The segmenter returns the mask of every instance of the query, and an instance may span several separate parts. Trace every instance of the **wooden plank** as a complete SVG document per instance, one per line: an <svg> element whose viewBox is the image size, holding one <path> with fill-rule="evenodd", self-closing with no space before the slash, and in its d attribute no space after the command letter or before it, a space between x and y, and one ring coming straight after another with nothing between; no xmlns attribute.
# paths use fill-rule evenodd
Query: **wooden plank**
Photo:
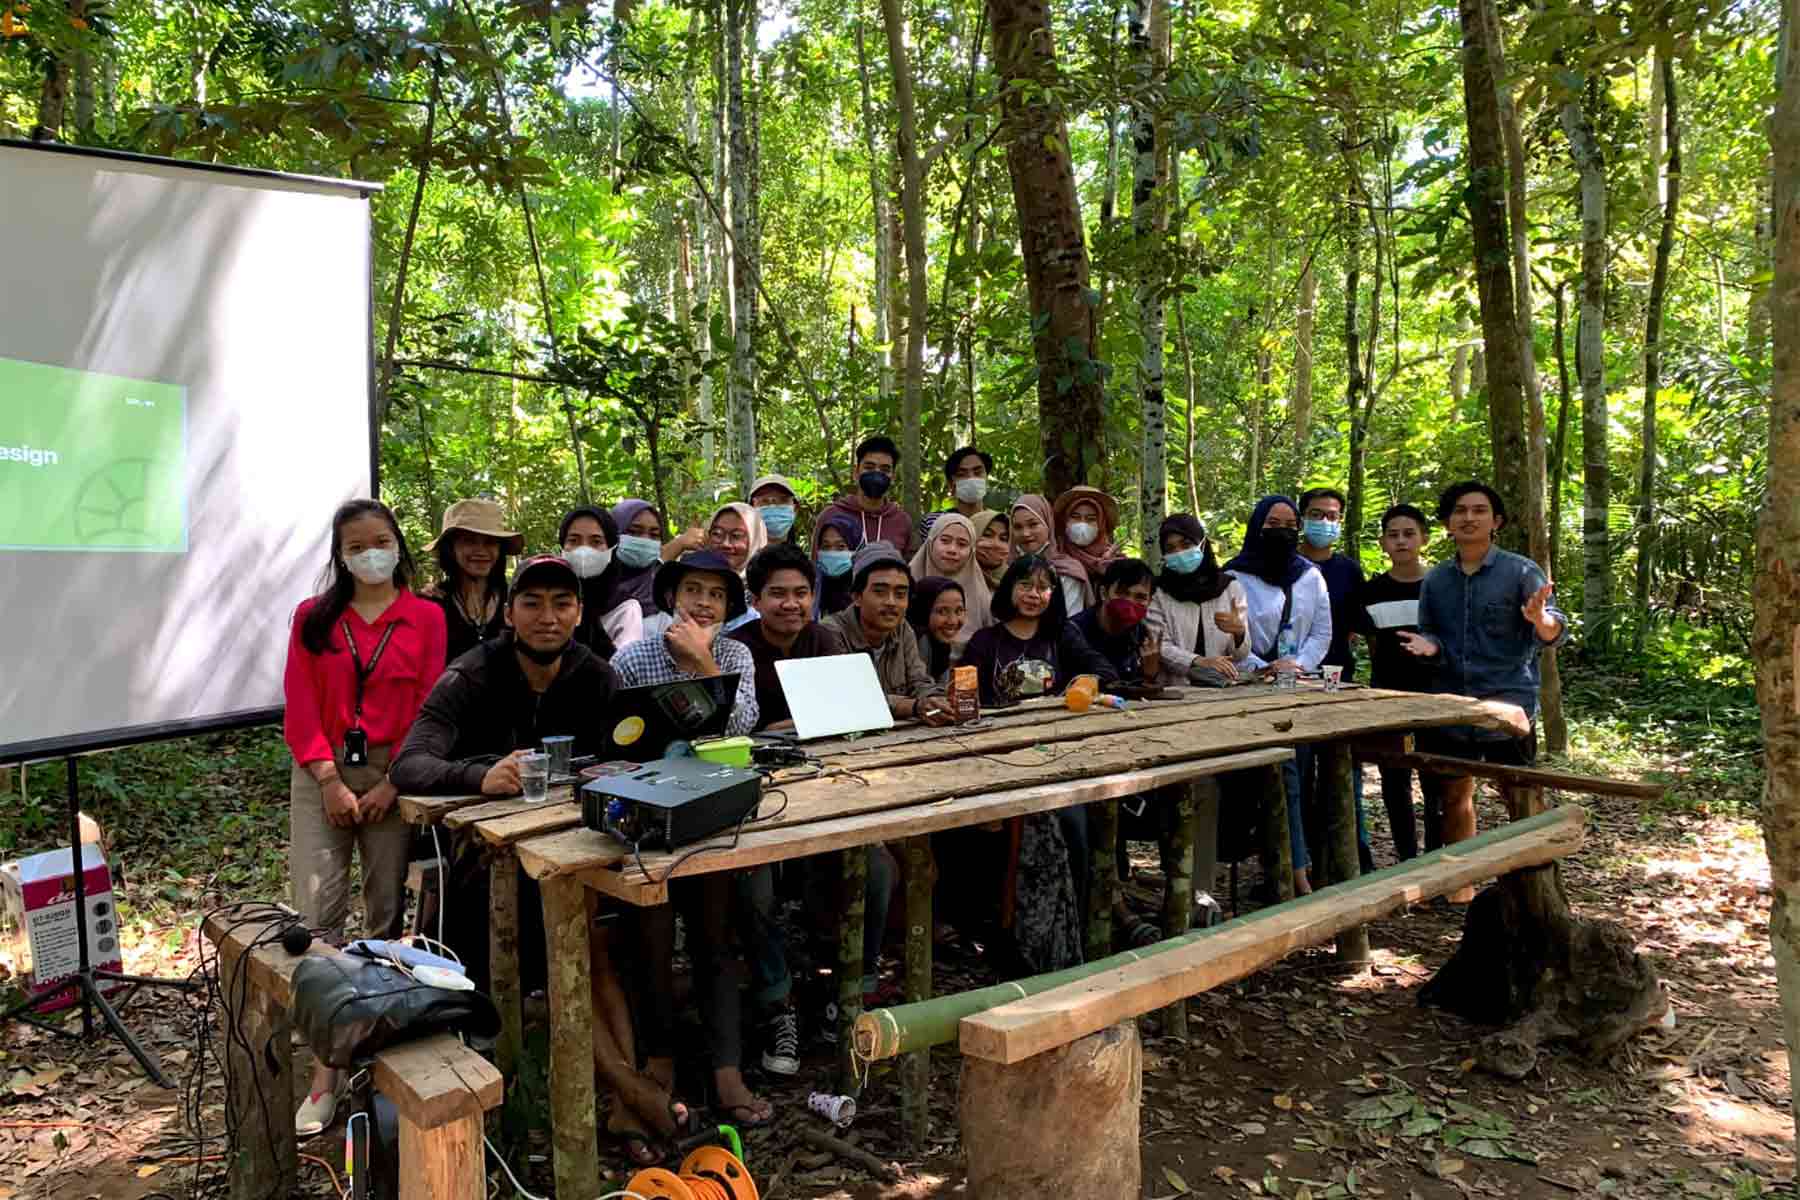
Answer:
<svg viewBox="0 0 1800 1200"><path fill-rule="evenodd" d="M244 948L266 937L274 937L292 921L247 921L227 915L214 914L205 919L203 934L218 947L222 982L235 970L235 961ZM267 996L273 1004L285 1011L290 1003L292 972L302 958L289 955L279 944L262 945L244 956L249 970L248 986ZM307 951L307 955L328 955L340 952L316 940Z"/></svg>
<svg viewBox="0 0 1800 1200"><path fill-rule="evenodd" d="M1284 766L1274 763L1263 770L1261 798L1262 812L1262 859L1267 873L1271 875L1275 894L1279 901L1293 900L1295 894L1293 845L1290 827Z"/></svg>
<svg viewBox="0 0 1800 1200"><path fill-rule="evenodd" d="M866 907L867 851L859 845L840 852L841 882L841 902L837 960L837 1094L859 1096L861 1091L860 1071L854 1053L854 1024L862 1010L864 931Z"/></svg>
<svg viewBox="0 0 1800 1200"><path fill-rule="evenodd" d="M1013 817L1099 800L1116 799L1154 788L1222 772L1276 764L1293 756L1290 749L1275 747L1225 757L1183 762L1089 779L949 799L932 804L824 820L800 826L756 830L743 834L735 847L691 856L675 866L675 860L692 847L644 855L643 864L654 882L647 882L635 861L623 865L626 854L622 849L612 859L570 871L588 886L635 904L656 904L666 899L666 873L674 866L674 878L744 868ZM566 849L540 855L544 842L565 840L580 832L599 840L604 836L582 829L518 845L521 860L573 857ZM1281 828L1284 839L1286 829L1284 808Z"/></svg>
<svg viewBox="0 0 1800 1200"><path fill-rule="evenodd" d="M1321 778L1329 780L1329 801L1332 817L1329 843L1330 883L1348 882L1361 876L1353 774L1355 770L1350 745L1343 740L1322 745L1317 749ZM1367 927L1359 925L1342 930L1337 936L1336 953L1339 962L1359 972L1369 964L1371 956Z"/></svg>
<svg viewBox="0 0 1800 1200"><path fill-rule="evenodd" d="M226 1038L226 1099L238 1133L230 1173L231 1200L265 1200L270 1196L287 1196L295 1189L298 1164L295 1129L291 1051L287 1022L265 993L252 988L240 995L231 972L222 975L226 1028L239 1030L243 1036ZM271 1071L260 1052L266 1045L276 1057L277 1070Z"/></svg>
<svg viewBox="0 0 1800 1200"><path fill-rule="evenodd" d="M1159 790L1152 802L1173 806L1170 829L1162 839L1163 860L1168 865L1160 924L1165 938L1179 937L1189 931L1192 915L1195 865L1196 805L1192 782ZM1187 1002L1185 997L1164 1010L1163 1031L1167 1036L1185 1041L1188 1037Z"/></svg>
<svg viewBox="0 0 1800 1200"><path fill-rule="evenodd" d="M465 1117L477 1117L503 1101L504 1079L494 1065L449 1034L441 1034L382 1050L375 1058L373 1078L376 1088L393 1103L398 1111L421 1128L430 1130Z"/></svg>
<svg viewBox="0 0 1800 1200"><path fill-rule="evenodd" d="M479 1116L466 1117L435 1127L422 1127L403 1114L399 1117L399 1200L485 1200L487 1191L483 1160L483 1125Z"/></svg>
<svg viewBox="0 0 1800 1200"><path fill-rule="evenodd" d="M578 826L581 822L581 806L577 801L564 802L550 802L479 819L473 825L474 832L487 845L493 847L510 847L525 839Z"/></svg>
<svg viewBox="0 0 1800 1200"><path fill-rule="evenodd" d="M493 798L478 794L422 795L401 794L398 798L398 805L404 821L416 825L431 825L440 822L450 813L459 809L482 803Z"/></svg>
<svg viewBox="0 0 1800 1200"><path fill-rule="evenodd" d="M1253 916L1192 934L1187 946L964 1018L958 1029L963 1054L1012 1064L1148 1011L1248 975L1301 947L1317 944L1404 906L1518 869L1542 865L1574 852L1581 845L1585 810L1572 805L1504 827L1354 881L1335 885Z"/></svg>
<svg viewBox="0 0 1800 1200"><path fill-rule="evenodd" d="M576 880L546 879L542 889L549 970L548 983L550 1018L550 1114L556 1195L566 1197L591 1198L601 1192L597 1140L594 1048L592 1018L590 928L593 921L590 896Z"/></svg>
<svg viewBox="0 0 1800 1200"><path fill-rule="evenodd" d="M522 995L519 973L519 872L516 856L503 850L495 853L490 864L489 990L502 1024L496 1044L496 1063L503 1076L516 1075L523 1047Z"/></svg>
<svg viewBox="0 0 1800 1200"><path fill-rule="evenodd" d="M917 835L904 841L905 887L905 998L909 1004L931 999L933 978L933 888L937 875L929 835ZM930 1080L930 1052L928 1047L907 1055L901 1065L902 1087L902 1122L909 1145L922 1154L929 1140ZM839 1037L854 1046L853 1023L850 1037L840 1026Z"/></svg>
<svg viewBox="0 0 1800 1200"><path fill-rule="evenodd" d="M1650 781L1632 781L1538 768L1529 768L1479 762L1443 755L1417 753L1403 754L1362 753L1359 747L1358 759L1381 766L1406 767L1421 771L1484 778L1507 784L1514 784L1574 792L1579 794L1616 796L1640 799L1659 800L1666 794L1667 784Z"/></svg>
<svg viewBox="0 0 1800 1200"><path fill-rule="evenodd" d="M1364 733L1470 723L1525 730L1524 714L1517 707L1459 697L1368 690L1315 694L1318 700L1192 721L1192 706L1174 705L1187 715L1181 723L1140 725L1071 741L1043 743L1009 751L986 750L974 740L943 729L931 761L874 769L843 770L779 786L789 803L762 827L773 828L924 803L993 790L1090 777L1176 761L1207 758L1249 749L1330 740ZM617 863L624 849L605 835L579 829L520 845L521 862L535 879ZM1129 712L1093 720L1132 717Z"/></svg>

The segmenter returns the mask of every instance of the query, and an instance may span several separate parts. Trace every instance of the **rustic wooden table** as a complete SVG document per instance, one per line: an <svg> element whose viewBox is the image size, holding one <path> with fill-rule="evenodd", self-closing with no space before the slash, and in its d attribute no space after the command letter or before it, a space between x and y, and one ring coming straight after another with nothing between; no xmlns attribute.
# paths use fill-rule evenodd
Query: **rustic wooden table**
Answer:
<svg viewBox="0 0 1800 1200"><path fill-rule="evenodd" d="M666 903L668 880L887 842L900 842L908 865L906 977L908 1001L929 998L931 987L930 833L1176 786L1228 771L1261 769L1266 777L1259 794L1269 849L1278 864L1290 862L1280 767L1298 744L1323 743L1335 819L1324 874L1328 882L1357 877L1356 828L1351 782L1353 742L1370 751L1402 751L1408 730L1463 723L1524 733L1524 716L1516 707L1462 698L1357 688L1280 690L1259 684L1188 692L1179 699L1136 703L1126 710L1071 715L1055 700L989 714L977 725L938 729L912 725L878 735L809 744L818 765L776 772L768 787L786 796L786 806L710 852L691 856L648 854L639 862L613 838L579 825L579 804L556 799L523 812L517 802L474 823L476 828L529 826L537 835L507 840L527 874L541 885L550 960L551 1096L557 1191L571 1196L594 1195L599 1185L589 989L588 927L594 892L642 905ZM863 855L847 854L839 961L840 1077L851 1073L852 1025L861 1008ZM903 1116L910 1135L923 1139L927 1113L927 1056L920 1051L903 1064ZM1092 848L1101 870L1092 911L1110 910L1114 820L1102 818ZM1367 957L1366 932L1356 931L1338 940L1342 957ZM415 812L443 802L407 799ZM1278 883L1292 887L1278 865Z"/></svg>

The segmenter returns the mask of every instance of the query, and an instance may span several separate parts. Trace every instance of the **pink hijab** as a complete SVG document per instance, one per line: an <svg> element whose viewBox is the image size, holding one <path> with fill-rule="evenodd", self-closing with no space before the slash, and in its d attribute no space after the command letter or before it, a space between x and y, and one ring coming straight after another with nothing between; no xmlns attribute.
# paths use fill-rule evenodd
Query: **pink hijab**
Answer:
<svg viewBox="0 0 1800 1200"><path fill-rule="evenodd" d="M975 556L976 534L972 522L960 513L950 512L936 515L932 521L928 536L909 564L915 582L934 576L952 579L960 586L965 598L965 620L955 640L959 646L965 644L978 631L993 623L990 607L991 590ZM969 540L969 557L954 576L942 570L930 556L931 549L947 530L959 527Z"/></svg>
<svg viewBox="0 0 1800 1200"><path fill-rule="evenodd" d="M1087 571L1081 562L1061 548L1052 507L1043 495L1026 494L1020 496L1008 511L1008 515L1020 508L1028 509L1043 522L1048 532L1048 540L1039 554L1046 558L1057 575L1075 580L1085 591L1091 587ZM1012 556L1015 560L1024 556L1015 535L1012 541Z"/></svg>

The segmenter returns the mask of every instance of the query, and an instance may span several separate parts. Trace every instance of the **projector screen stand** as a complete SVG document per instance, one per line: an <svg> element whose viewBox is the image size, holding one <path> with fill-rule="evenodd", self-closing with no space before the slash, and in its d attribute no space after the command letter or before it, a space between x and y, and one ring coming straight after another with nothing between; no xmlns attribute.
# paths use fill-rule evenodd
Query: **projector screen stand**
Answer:
<svg viewBox="0 0 1800 1200"><path fill-rule="evenodd" d="M0 1026L17 1020L65 1038L90 1042L94 1041L96 1009L111 1036L117 1038L137 1061L151 1081L169 1090L175 1086L152 1051L139 1042L101 988L101 982L121 982L136 987L161 987L187 991L198 990L193 981L133 975L92 967L88 934L85 871L81 849L77 759L71 755L66 759L68 813L79 960L78 970L48 990L33 995L0 1014ZM73 991L80 995L81 1033L43 1021L37 1012L47 1001Z"/></svg>

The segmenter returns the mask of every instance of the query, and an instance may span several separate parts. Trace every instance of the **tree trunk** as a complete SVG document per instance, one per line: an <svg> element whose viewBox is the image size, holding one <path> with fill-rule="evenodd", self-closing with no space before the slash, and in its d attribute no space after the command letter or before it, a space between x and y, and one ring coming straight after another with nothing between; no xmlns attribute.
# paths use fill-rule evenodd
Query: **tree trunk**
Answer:
<svg viewBox="0 0 1800 1200"><path fill-rule="evenodd" d="M415 161L416 182L396 271L395 290L388 316L377 401L377 428L384 421L389 407L397 343L404 313L405 291L423 196L430 175L436 115L441 92L441 71L434 71L421 145Z"/></svg>
<svg viewBox="0 0 1800 1200"><path fill-rule="evenodd" d="M923 193L926 173L919 154L911 72L906 41L907 35L899 0L879 0L887 37L898 121L898 146L902 180L901 211L906 264L908 317L901 415L901 471L903 504L910 512L921 512L921 414L928 293L925 203Z"/></svg>
<svg viewBox="0 0 1800 1200"><path fill-rule="evenodd" d="M710 482L718 477L713 373L702 366L712 357L711 323L713 290L712 268L714 235L710 235L704 197L696 193L687 200L687 224L692 234L685 268L693 311L681 313L680 321L691 324L692 369L696 374L696 414L701 426L702 478ZM689 145L703 145L708 162L715 160L722 150L709 123L703 144L694 89L688 88L685 95L684 126ZM716 7L709 7L706 13L708 45L716 45Z"/></svg>
<svg viewBox="0 0 1800 1200"><path fill-rule="evenodd" d="M1164 365L1165 320L1163 243L1166 231L1163 131L1156 114L1168 66L1169 42L1168 0L1134 0L1130 15L1133 76L1138 85L1133 114L1134 169L1132 215L1139 273L1136 295L1141 346L1139 367L1142 431L1139 503L1142 558L1153 564L1161 564L1159 529L1167 510L1166 416Z"/></svg>
<svg viewBox="0 0 1800 1200"><path fill-rule="evenodd" d="M1800 0L1784 0L1781 30L1779 91L1770 130L1773 151L1775 260L1770 299L1773 351L1767 493L1759 523L1754 646L1765 749L1766 781L1761 814L1772 885L1770 934L1777 971L1790 1073L1791 1109L1800 1135L1800 699L1795 672L1800 666L1800 538L1800 69L1795 36Z"/></svg>
<svg viewBox="0 0 1800 1200"><path fill-rule="evenodd" d="M1085 481L1104 459L1103 388L1096 350L1095 310L1089 287L1089 270L1066 126L1058 97L1061 85L1047 0L988 0L996 71L1001 85L1003 122L1029 296L1038 380L1040 446L1045 493L1054 495Z"/></svg>
<svg viewBox="0 0 1800 1200"><path fill-rule="evenodd" d="M1607 195L1604 159L1584 101L1588 88L1571 96L1562 106L1561 120L1579 176L1581 215L1581 279L1576 347L1576 367L1582 394L1583 474L1584 648L1603 656L1610 646L1613 621L1612 583L1609 540L1610 472L1608 453L1609 419L1605 381L1604 333L1607 262Z"/></svg>
<svg viewBox="0 0 1800 1200"><path fill-rule="evenodd" d="M1358 190L1353 181L1346 194L1346 203L1343 209L1345 226L1344 343L1346 375L1345 400L1349 426L1354 430L1362 400L1368 386L1361 346L1361 329L1358 315L1363 224L1363 212L1357 201ZM1302 474L1296 481L1303 484L1306 478ZM1347 134L1346 144L1355 140Z"/></svg>
<svg viewBox="0 0 1800 1200"><path fill-rule="evenodd" d="M1293 447L1296 479L1304 479L1306 472L1313 398L1314 328L1317 298L1317 276L1310 254L1300 275L1293 369L1290 397L1290 413L1293 424Z"/></svg>
<svg viewBox="0 0 1800 1200"><path fill-rule="evenodd" d="M1549 570L1551 578L1559 578L1563 497L1563 480L1565 476L1567 440L1572 391L1566 344L1566 283L1559 280L1553 291L1554 317L1553 334L1558 383L1558 409L1548 466L1549 515Z"/></svg>
<svg viewBox="0 0 1800 1200"><path fill-rule="evenodd" d="M1514 507L1526 504L1528 460L1524 368L1514 292L1506 204L1506 165L1495 75L1488 48L1486 12L1493 0L1459 0L1462 40L1463 89L1468 130L1467 154L1470 183L1466 195L1470 214L1484 351L1488 417L1493 459L1493 485ZM1499 536L1506 548L1523 553L1528 549L1525 526L1508 523Z"/></svg>
<svg viewBox="0 0 1800 1200"><path fill-rule="evenodd" d="M753 54L755 46L755 0L726 0L726 42L727 96L732 237L732 281L734 296L734 313L730 400L732 411L732 467L745 497L756 475L756 429L754 401L757 384L754 318L756 265L753 260L752 165L745 83L747 44Z"/></svg>
<svg viewBox="0 0 1800 1200"><path fill-rule="evenodd" d="M1638 553L1636 569L1634 604L1638 620L1634 632L1634 651L1643 649L1650 619L1651 581L1656 554L1655 488L1657 444L1657 407L1661 378L1663 315L1681 191L1681 158L1679 116L1672 54L1657 54L1663 85L1668 155L1663 213L1646 315L1642 453L1639 477L1638 514Z"/></svg>

